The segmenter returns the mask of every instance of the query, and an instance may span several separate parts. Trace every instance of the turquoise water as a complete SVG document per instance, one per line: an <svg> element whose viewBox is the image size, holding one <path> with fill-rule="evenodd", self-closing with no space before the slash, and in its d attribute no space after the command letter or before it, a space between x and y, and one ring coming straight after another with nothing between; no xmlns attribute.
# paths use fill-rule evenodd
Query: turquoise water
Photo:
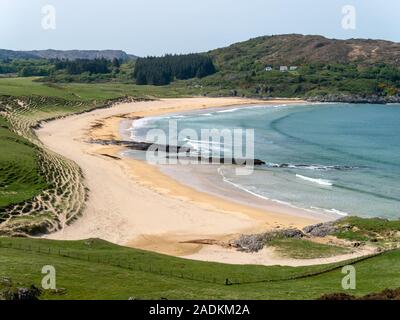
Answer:
<svg viewBox="0 0 400 320"><path fill-rule="evenodd" d="M201 129L246 128L255 129L255 158L265 161L267 165L259 167L249 176L237 176L231 167L221 167L220 173L225 182L257 196L280 201L303 208L320 210L341 215L351 214L369 217L376 216L394 219L400 217L400 105L321 104L301 106L259 106L239 109L215 110L149 119L135 130L134 134L143 138L148 129L155 128L168 129L169 120L173 119L177 121L179 130L186 128L196 129L199 133Z"/></svg>

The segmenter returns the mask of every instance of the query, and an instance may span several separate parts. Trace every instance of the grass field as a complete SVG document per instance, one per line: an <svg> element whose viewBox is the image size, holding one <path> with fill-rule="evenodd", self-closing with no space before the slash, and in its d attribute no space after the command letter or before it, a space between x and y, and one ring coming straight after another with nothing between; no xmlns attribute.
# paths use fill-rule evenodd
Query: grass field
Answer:
<svg viewBox="0 0 400 320"><path fill-rule="evenodd" d="M354 241L370 241L381 244L390 243L398 243L400 239L400 220L389 220L377 218L368 219L364 219L357 217L348 217L338 221L337 225L339 229L334 235L339 238Z"/></svg>
<svg viewBox="0 0 400 320"><path fill-rule="evenodd" d="M82 175L79 168L72 162L46 149L37 138L33 129L41 120L64 114L71 113L90 107L91 104L75 103L59 98L52 98L36 96L20 97L0 96L1 117L3 121L3 132L5 139L0 140L0 148L4 149L3 156L4 160L1 165L4 170L1 178L4 182L4 187L13 187L20 190L22 197L10 199L10 195L17 195L16 191L10 190L14 193L3 193L1 199L5 205L0 206L0 234L24 236L25 235L57 230L61 223L68 223L74 220L83 209L86 197L86 193Z"/></svg>
<svg viewBox="0 0 400 320"><path fill-rule="evenodd" d="M345 248L333 245L321 244L307 240L301 239L294 239L279 239L273 240L267 245L274 247L277 252L282 256L290 258L299 259L307 259L324 258L338 255L343 254L350 253L350 250Z"/></svg>
<svg viewBox="0 0 400 320"><path fill-rule="evenodd" d="M19 287L34 284L39 287L43 276L40 271L44 265L53 265L57 270L57 288L66 289L62 295L48 290L40 297L46 299L126 299L133 297L141 299L315 299L325 293L342 292L341 281L344 275L338 265L319 266L295 268L287 267L241 266L192 261L116 246L100 240L92 240L72 242L24 239L0 239L0 279L6 277L11 278L14 285ZM400 257L400 251L392 251L366 260L354 263L357 273L357 289L347 292L358 296L388 288L400 288L400 264L396 263ZM225 285L226 278L232 281L240 278L241 284Z"/></svg>
<svg viewBox="0 0 400 320"><path fill-rule="evenodd" d="M36 147L10 130L8 122L2 117L0 117L0 208L32 198L48 185L40 173L39 167L37 162L38 156Z"/></svg>
<svg viewBox="0 0 400 320"><path fill-rule="evenodd" d="M170 98L188 96L202 94L201 88L189 87L183 82L178 82L174 84L166 86L138 86L133 84L115 83L111 82L107 83L88 84L80 83L60 84L37 82L37 78L31 77L29 78L0 78L0 95L23 96L30 96L34 95L48 97L55 97L75 101L103 101L109 99L113 99L126 96L137 97L147 97Z"/></svg>

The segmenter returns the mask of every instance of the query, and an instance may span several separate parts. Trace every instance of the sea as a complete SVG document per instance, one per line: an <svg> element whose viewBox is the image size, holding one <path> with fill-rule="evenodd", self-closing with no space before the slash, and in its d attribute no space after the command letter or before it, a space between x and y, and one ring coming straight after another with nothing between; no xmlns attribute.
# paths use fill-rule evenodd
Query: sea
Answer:
<svg viewBox="0 0 400 320"><path fill-rule="evenodd" d="M269 201L314 212L324 212L338 217L350 215L396 219L400 218L400 105L349 104L339 103L326 103L322 104L272 105L259 105L197 111L143 119L135 122L128 130L132 139L139 141L148 141L148 133L153 129L158 129L170 135L171 123L176 124L178 132L189 129L198 133L199 138L203 129L232 130L243 130L243 139L247 128L254 133L254 158L264 161L264 165L255 166L251 174L239 175L233 165L219 165L210 172L209 178L213 185L219 184L232 188L246 195L250 202L252 197ZM232 147L229 143L224 141L208 143L199 139L193 139L183 134L178 139L177 143L205 153L203 148L209 148L209 152L215 152L216 147L224 152ZM180 179L190 184L190 180L196 180L196 166L192 165L190 170L181 170L175 165L174 169L169 171L173 175L179 172L186 172L186 179ZM126 152L127 156L138 157L136 152ZM204 181L204 168L198 171Z"/></svg>

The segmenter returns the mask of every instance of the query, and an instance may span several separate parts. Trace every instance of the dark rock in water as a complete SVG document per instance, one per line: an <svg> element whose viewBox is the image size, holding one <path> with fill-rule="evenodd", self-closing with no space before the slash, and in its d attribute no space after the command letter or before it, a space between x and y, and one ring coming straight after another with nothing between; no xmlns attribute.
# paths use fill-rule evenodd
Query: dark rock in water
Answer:
<svg viewBox="0 0 400 320"><path fill-rule="evenodd" d="M321 223L309 226L303 228L303 232L308 235L315 237L325 237L334 233L339 229L336 227L334 222L328 222L326 223Z"/></svg>
<svg viewBox="0 0 400 320"><path fill-rule="evenodd" d="M237 250L247 252L257 252L263 249L266 244L270 241L276 239L284 239L295 238L299 239L303 237L304 233L300 230L296 229L283 229L285 230L273 231L260 234L246 235L242 235L239 239L235 240L230 243L231 246L237 248Z"/></svg>
<svg viewBox="0 0 400 320"><path fill-rule="evenodd" d="M258 166L263 165L267 164L263 161L258 159L254 159L254 165Z"/></svg>
<svg viewBox="0 0 400 320"><path fill-rule="evenodd" d="M91 140L90 143L104 145L112 145L123 146L133 150L142 151L163 152L167 154L166 158L173 159L181 158L185 158L188 160L197 160L203 163L226 164L241 165L252 164L256 166L260 166L267 164L263 161L258 159L247 159L231 158L219 157L221 158L212 157L206 158L199 156L194 157L189 154L193 151L191 149L185 146L166 145L162 145L145 142L128 141L116 140Z"/></svg>
<svg viewBox="0 0 400 320"><path fill-rule="evenodd" d="M184 158L186 157L187 160L196 160L200 163L219 164L230 164L239 166L250 165L258 166L265 165L265 162L261 160L257 159L245 159L229 158L221 157L219 158L215 157L211 157L207 158L199 156L197 157L185 156L184 154ZM169 158L182 158L182 155L178 155L170 156L170 155L166 157Z"/></svg>

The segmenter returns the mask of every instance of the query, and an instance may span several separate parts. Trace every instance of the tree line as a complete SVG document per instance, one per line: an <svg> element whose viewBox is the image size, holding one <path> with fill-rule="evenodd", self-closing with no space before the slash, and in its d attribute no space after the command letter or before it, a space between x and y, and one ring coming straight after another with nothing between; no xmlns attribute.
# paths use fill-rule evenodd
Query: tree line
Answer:
<svg viewBox="0 0 400 320"><path fill-rule="evenodd" d="M200 78L210 75L216 72L216 69L210 57L202 54L188 54L184 55L168 55L161 57L154 57L140 58L136 61L134 73L134 76L138 85L166 85L170 83L175 79L183 80L197 77Z"/></svg>
<svg viewBox="0 0 400 320"><path fill-rule="evenodd" d="M55 70L65 70L68 74L72 75L76 75L81 74L87 72L93 74L105 74L110 73L113 67L118 68L120 67L120 63L117 58L111 61L104 58L100 58L92 60L87 59L65 60L55 60L54 62Z"/></svg>

